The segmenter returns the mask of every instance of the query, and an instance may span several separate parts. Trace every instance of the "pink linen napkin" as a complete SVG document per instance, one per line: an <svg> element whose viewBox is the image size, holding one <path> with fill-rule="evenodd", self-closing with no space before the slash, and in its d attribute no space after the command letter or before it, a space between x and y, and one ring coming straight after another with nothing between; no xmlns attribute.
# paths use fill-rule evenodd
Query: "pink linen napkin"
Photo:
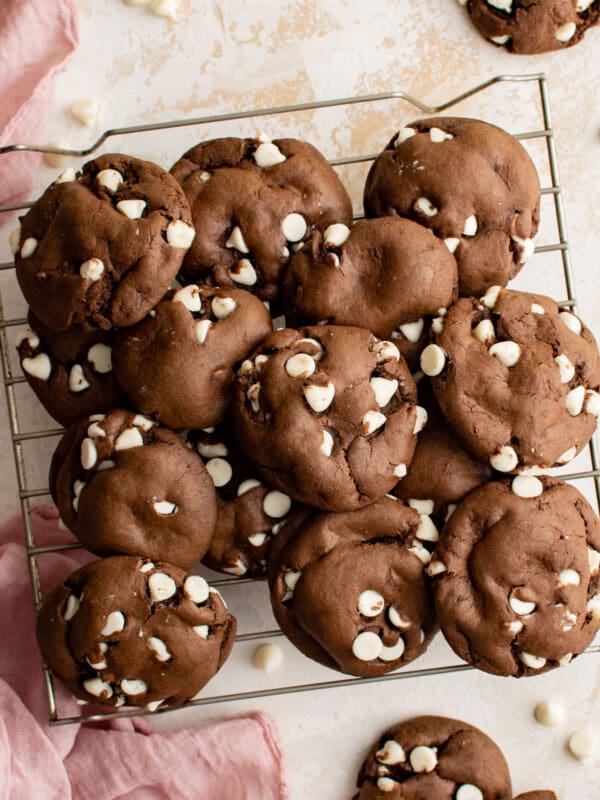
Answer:
<svg viewBox="0 0 600 800"><path fill-rule="evenodd" d="M77 725L50 727L46 721L48 712L34 632L34 618L21 519L13 519L0 529L0 592L3 599L3 613L0 618L0 797L7 800L90 800L171 800L176 797L218 800L289 800L280 745L274 725L261 713L248 714L206 727L169 734L156 733L144 719L121 718L98 726ZM82 550L45 554L38 557L44 593L91 557ZM37 546L69 541L72 536L58 529L56 508L42 505L31 512ZM57 681L55 687L61 716L78 716L81 709Z"/></svg>
<svg viewBox="0 0 600 800"><path fill-rule="evenodd" d="M55 76L78 45L78 34L75 0L0 0L0 146L17 143L40 144L43 140L42 127L49 112L52 100L52 83ZM28 197L33 184L32 174L40 160L40 154L25 152L0 155L0 204L16 203ZM0 225L8 216L0 215Z"/></svg>

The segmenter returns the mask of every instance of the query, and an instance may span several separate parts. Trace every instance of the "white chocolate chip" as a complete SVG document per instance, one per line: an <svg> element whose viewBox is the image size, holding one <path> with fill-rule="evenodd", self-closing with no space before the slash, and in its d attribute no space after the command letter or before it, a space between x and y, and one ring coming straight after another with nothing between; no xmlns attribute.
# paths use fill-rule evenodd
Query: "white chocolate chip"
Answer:
<svg viewBox="0 0 600 800"><path fill-rule="evenodd" d="M333 449L334 444L334 440L332 436L325 428L322 432L322 440L319 449L322 454L327 457L330 457Z"/></svg>
<svg viewBox="0 0 600 800"><path fill-rule="evenodd" d="M145 431L149 431L156 423L142 414L136 414L133 418L132 423L136 426L140 428Z"/></svg>
<svg viewBox="0 0 600 800"><path fill-rule="evenodd" d="M197 443L197 449L200 455L207 459L219 456L228 456L228 449L224 443L220 442L212 444Z"/></svg>
<svg viewBox="0 0 600 800"><path fill-rule="evenodd" d="M493 309L497 303L498 297L502 287L497 285L489 288L484 295L480 299L483 304L488 308Z"/></svg>
<svg viewBox="0 0 600 800"><path fill-rule="evenodd" d="M350 236L350 228L342 223L336 223L331 225L325 230L324 237L324 243L326 247L339 247L343 245Z"/></svg>
<svg viewBox="0 0 600 800"><path fill-rule="evenodd" d="M148 578L148 587L152 601L157 602L166 600L173 596L177 590L176 582L168 575L162 572L155 572Z"/></svg>
<svg viewBox="0 0 600 800"><path fill-rule="evenodd" d="M124 181L123 176L117 170L109 168L99 171L96 177L96 181L99 185L108 189L114 193L117 192L120 186Z"/></svg>
<svg viewBox="0 0 600 800"><path fill-rule="evenodd" d="M284 573L283 579L286 586L291 592L294 592L297 583L302 573L299 571L289 571Z"/></svg>
<svg viewBox="0 0 600 800"><path fill-rule="evenodd" d="M581 578L580 574L576 570L568 568L560 572L558 578L558 587L573 586L577 586L580 584Z"/></svg>
<svg viewBox="0 0 600 800"><path fill-rule="evenodd" d="M373 391L377 405L381 408L387 406L397 391L399 384L397 379L389 379L378 377L374 377L370 379L370 386Z"/></svg>
<svg viewBox="0 0 600 800"><path fill-rule="evenodd" d="M115 633L122 631L125 627L126 622L124 614L120 611L113 611L107 615L105 625L101 632L101 635L107 637Z"/></svg>
<svg viewBox="0 0 600 800"><path fill-rule="evenodd" d="M400 463L394 467L393 474L396 477L400 479L405 477L407 473L407 468L405 463Z"/></svg>
<svg viewBox="0 0 600 800"><path fill-rule="evenodd" d="M296 347L304 345L311 345L317 349L317 352L311 356L314 360L318 362L322 360L323 354L323 348L321 344L318 340L311 338L303 338L296 341L294 345Z"/></svg>
<svg viewBox="0 0 600 800"><path fill-rule="evenodd" d="M455 137L451 134L437 127L432 127L429 131L430 138L433 143L440 143L446 140L451 140Z"/></svg>
<svg viewBox="0 0 600 800"><path fill-rule="evenodd" d="M411 624L409 620L407 620L402 617L394 606L390 606L388 609L388 618L391 624L395 627L399 629L405 629L409 628Z"/></svg>
<svg viewBox="0 0 600 800"><path fill-rule="evenodd" d="M576 5L576 11L579 13L586 11L592 4L595 0L577 0Z"/></svg>
<svg viewBox="0 0 600 800"><path fill-rule="evenodd" d="M330 381L327 385L323 386L315 384L310 384L303 387L303 394L308 404L316 413L320 413L326 410L331 404L334 398L335 392L335 385Z"/></svg>
<svg viewBox="0 0 600 800"><path fill-rule="evenodd" d="M267 516L278 519L287 515L291 507L291 499L288 495L276 490L274 490L267 493L263 500L263 510Z"/></svg>
<svg viewBox="0 0 600 800"><path fill-rule="evenodd" d="M379 777L377 781L377 789L381 791L386 793L394 791L400 784L394 780L388 777Z"/></svg>
<svg viewBox="0 0 600 800"><path fill-rule="evenodd" d="M89 694L98 698L109 699L113 696L113 689L110 683L105 683L98 677L88 679L83 682L83 689Z"/></svg>
<svg viewBox="0 0 600 800"><path fill-rule="evenodd" d="M222 568L222 571L239 577L243 576L247 571L247 566L241 559L237 559L237 561L232 565Z"/></svg>
<svg viewBox="0 0 600 800"><path fill-rule="evenodd" d="M24 242L21 248L20 254L21 258L27 258L31 256L36 251L38 244L38 240L33 237L28 237Z"/></svg>
<svg viewBox="0 0 600 800"><path fill-rule="evenodd" d="M597 418L600 418L600 394L594 390L587 390L585 396L585 412L593 415Z"/></svg>
<svg viewBox="0 0 600 800"><path fill-rule="evenodd" d="M179 0L151 0L149 7L150 12L157 16L168 19L172 21L177 21L177 14L179 10Z"/></svg>
<svg viewBox="0 0 600 800"><path fill-rule="evenodd" d="M130 449L144 445L143 436L137 428L127 428L119 435L115 441L114 446L115 451Z"/></svg>
<svg viewBox="0 0 600 800"><path fill-rule="evenodd" d="M413 430L413 435L415 435L422 431L426 424L428 419L428 414L425 408L417 405L415 407L416 413L416 417L415 424Z"/></svg>
<svg viewBox="0 0 600 800"><path fill-rule="evenodd" d="M288 375L293 378L308 378L315 372L316 366L314 358L305 353L299 353L289 358L285 364L285 368Z"/></svg>
<svg viewBox="0 0 600 800"><path fill-rule="evenodd" d="M230 297L213 297L211 304L213 314L219 319L223 319L229 316L235 309L237 305L235 301Z"/></svg>
<svg viewBox="0 0 600 800"><path fill-rule="evenodd" d="M230 235L225 244L225 247L229 248L233 248L245 254L249 253L250 251L246 243L241 230L239 226L235 226L232 230Z"/></svg>
<svg viewBox="0 0 600 800"><path fill-rule="evenodd" d="M80 604L80 600L76 595L71 594L68 598L66 603L65 610L63 616L64 620L68 622L75 616L79 609Z"/></svg>
<svg viewBox="0 0 600 800"><path fill-rule="evenodd" d="M78 480L76 479L73 484L73 492L76 497L79 497L82 491L86 484L84 481Z"/></svg>
<svg viewBox="0 0 600 800"><path fill-rule="evenodd" d="M264 533L257 533L247 537L249 543L253 546L257 547L261 547L264 543L266 539L267 535Z"/></svg>
<svg viewBox="0 0 600 800"><path fill-rule="evenodd" d="M225 486L231 480L233 473L232 467L227 460L217 457L218 458L213 458L206 462L205 466L213 481L214 485L218 488Z"/></svg>
<svg viewBox="0 0 600 800"><path fill-rule="evenodd" d="M457 790L455 796L455 800L485 800L484 795L480 788L473 784L461 784Z"/></svg>
<svg viewBox="0 0 600 800"><path fill-rule="evenodd" d="M434 771L438 762L436 750L437 749L421 745L410 751L409 758L410 765L415 773L429 773Z"/></svg>
<svg viewBox="0 0 600 800"><path fill-rule="evenodd" d="M428 575L431 577L441 574L447 571L447 568L443 562L436 558L433 558L426 570Z"/></svg>
<svg viewBox="0 0 600 800"><path fill-rule="evenodd" d="M588 601L587 606L587 613L591 615L592 619L600 621L600 594L597 594Z"/></svg>
<svg viewBox="0 0 600 800"><path fill-rule="evenodd" d="M371 350L377 354L377 362L380 363L390 360L400 360L400 353L396 345L389 341L379 341L374 344Z"/></svg>
<svg viewBox="0 0 600 800"><path fill-rule="evenodd" d="M563 311L559 313L559 317L570 330L577 335L581 335L582 329L582 324L578 317L572 313L568 311Z"/></svg>
<svg viewBox="0 0 600 800"><path fill-rule="evenodd" d="M159 700L148 702L145 707L148 711L153 712L154 712L161 706L164 701L163 699L159 699Z"/></svg>
<svg viewBox="0 0 600 800"><path fill-rule="evenodd" d="M98 101L92 98L83 98L76 101L70 106L70 112L73 117L84 126L91 127L96 123L98 117L100 106Z"/></svg>
<svg viewBox="0 0 600 800"><path fill-rule="evenodd" d="M543 315L545 314L545 310L543 306L537 303L533 303L530 308L531 312L537 315Z"/></svg>
<svg viewBox="0 0 600 800"><path fill-rule="evenodd" d="M285 161L286 158L278 147L270 141L261 143L257 148L253 156L256 164L260 167L268 167L276 165Z"/></svg>
<svg viewBox="0 0 600 800"><path fill-rule="evenodd" d="M466 237L473 237L477 234L478 228L478 224L477 219L475 215L470 215L472 216L467 217L465 221L463 230L462 235Z"/></svg>
<svg viewBox="0 0 600 800"><path fill-rule="evenodd" d="M523 622L517 621L513 621L509 623L504 623L504 625L508 631L515 635L519 633L523 630L524 626Z"/></svg>
<svg viewBox="0 0 600 800"><path fill-rule="evenodd" d="M425 375L432 377L440 374L443 370L446 364L446 353L442 348L435 344L429 344L422 352L420 358L420 366Z"/></svg>
<svg viewBox="0 0 600 800"><path fill-rule="evenodd" d="M94 371L100 374L105 374L112 371L112 348L102 343L98 343L91 346L87 354L87 359L92 365Z"/></svg>
<svg viewBox="0 0 600 800"><path fill-rule="evenodd" d="M240 497L255 488L261 486L261 482L255 479L247 479L240 483L237 490L237 497Z"/></svg>
<svg viewBox="0 0 600 800"><path fill-rule="evenodd" d="M383 747L376 752L375 757L379 763L387 765L395 765L403 763L406 761L406 755L404 750L400 744L393 739L389 739L384 743Z"/></svg>
<svg viewBox="0 0 600 800"><path fill-rule="evenodd" d="M97 671L107 669L107 661L103 658L99 661L93 662L88 658L86 656L86 660L91 667ZM106 653L108 649L107 643L99 643L98 648L102 654Z"/></svg>
<svg viewBox="0 0 600 800"><path fill-rule="evenodd" d="M577 447L573 446L566 451L557 458L557 464L565 464L569 462L576 456L577 452Z"/></svg>
<svg viewBox="0 0 600 800"><path fill-rule="evenodd" d="M363 415L362 422L362 431L364 435L369 435L383 426L387 422L387 417L383 414L381 412L369 410Z"/></svg>
<svg viewBox="0 0 600 800"><path fill-rule="evenodd" d="M407 505L417 511L421 514L430 515L433 513L435 504L433 499L424 499L410 498Z"/></svg>
<svg viewBox="0 0 600 800"><path fill-rule="evenodd" d="M251 405L252 410L257 414L260 410L260 405L259 401L260 391L261 387L259 383L254 383L256 384L251 385L247 391L246 396Z"/></svg>
<svg viewBox="0 0 600 800"><path fill-rule="evenodd" d="M165 662L170 660L172 656L163 640L157 637L150 637L148 640L148 647L154 654L158 661Z"/></svg>
<svg viewBox="0 0 600 800"><path fill-rule="evenodd" d="M123 679L120 683L120 688L125 694L133 696L147 692L147 685L142 679Z"/></svg>
<svg viewBox="0 0 600 800"><path fill-rule="evenodd" d="M410 127L404 127L399 131L394 143L394 146L397 147L405 141L417 134L416 130Z"/></svg>
<svg viewBox="0 0 600 800"><path fill-rule="evenodd" d="M49 379L52 371L52 366L51 361L48 355L44 353L40 353L32 358L24 358L21 363L23 370L32 376L41 380L46 381Z"/></svg>
<svg viewBox="0 0 600 800"><path fill-rule="evenodd" d="M143 565L139 567L139 571L143 573L149 572L150 571L155 568L155 564L153 562L149 561L144 563L143 564Z"/></svg>
<svg viewBox="0 0 600 800"><path fill-rule="evenodd" d="M450 518L456 509L457 508L457 504L453 503L448 504L445 520L447 522Z"/></svg>
<svg viewBox="0 0 600 800"><path fill-rule="evenodd" d="M523 664L528 668L538 670L544 667L548 660L544 657L534 655L530 653L525 652L521 652L519 657Z"/></svg>
<svg viewBox="0 0 600 800"><path fill-rule="evenodd" d="M577 29L576 23L572 22L568 22L557 28L554 35L557 40L563 43L570 41L575 34Z"/></svg>
<svg viewBox="0 0 600 800"><path fill-rule="evenodd" d="M190 312L201 312L202 308L202 300L198 286L194 284L189 285L177 290L172 297L172 302L182 303Z"/></svg>
<svg viewBox="0 0 600 800"><path fill-rule="evenodd" d="M510 238L520 246L521 250L519 260L519 264L525 264L533 254L535 250L535 242L533 238L522 238L514 235Z"/></svg>
<svg viewBox="0 0 600 800"><path fill-rule="evenodd" d="M420 338L422 334L424 326L424 318L419 318L418 320L400 325L399 325L398 329L409 342L416 343Z"/></svg>
<svg viewBox="0 0 600 800"><path fill-rule="evenodd" d="M586 760L592 757L597 749L597 740L590 730L581 730L574 733L569 737L568 744L569 750L574 757L579 760Z"/></svg>
<svg viewBox="0 0 600 800"><path fill-rule="evenodd" d="M88 417L88 421L91 422L101 422L105 420L107 415L103 414L94 414L89 416Z"/></svg>
<svg viewBox="0 0 600 800"><path fill-rule="evenodd" d="M246 286L252 286L257 283L258 277L255 269L249 259L240 259L229 271L230 276L235 283Z"/></svg>
<svg viewBox="0 0 600 800"><path fill-rule="evenodd" d="M281 230L286 239L291 242L299 242L305 236L307 229L307 224L305 218L299 213L294 212L287 215L283 220L281 224Z"/></svg>
<svg viewBox="0 0 600 800"><path fill-rule="evenodd" d="M168 225L166 231L167 242L175 248L187 250L190 248L195 236L195 231L193 227L182 220L173 220Z"/></svg>
<svg viewBox="0 0 600 800"><path fill-rule="evenodd" d="M443 332L444 322L444 316L438 316L433 319L431 325L431 329L435 335L439 335Z"/></svg>
<svg viewBox="0 0 600 800"><path fill-rule="evenodd" d="M385 607L385 601L382 595L375 590L367 589L362 592L358 598L357 607L360 614L369 618L378 616Z"/></svg>
<svg viewBox="0 0 600 800"><path fill-rule="evenodd" d="M160 516L172 516L178 513L178 506L174 503L167 500L163 500L161 501L157 501L153 503L153 508L156 513Z"/></svg>
<svg viewBox="0 0 600 800"><path fill-rule="evenodd" d="M428 217L432 218L438 214L439 210L427 197L422 196L417 199L414 204L414 209Z"/></svg>
<svg viewBox="0 0 600 800"><path fill-rule="evenodd" d="M490 343L495 341L495 330L492 321L488 319L483 319L471 331L471 335L478 341L483 344L487 345Z"/></svg>
<svg viewBox="0 0 600 800"><path fill-rule="evenodd" d="M533 613L538 605L532 601L526 601L518 598L516 595L517 590L513 589L510 594L508 600L509 605L512 611L519 616L527 616Z"/></svg>
<svg viewBox="0 0 600 800"><path fill-rule="evenodd" d="M277 669L281 666L283 659L283 655L281 650L276 644L268 643L259 646L255 651L253 657L254 665L259 669L269 674Z"/></svg>
<svg viewBox="0 0 600 800"><path fill-rule="evenodd" d="M540 496L543 491L543 484L537 477L525 475L518 475L512 480L511 487L512 492L517 496L523 498L532 498Z"/></svg>
<svg viewBox="0 0 600 800"><path fill-rule="evenodd" d="M88 470L93 468L97 461L98 455L94 440L86 436L82 441L80 449L80 458L83 469Z"/></svg>
<svg viewBox="0 0 600 800"><path fill-rule="evenodd" d="M424 541L435 542L439 541L439 532L438 530L428 515L424 514L420 514L420 520L417 528L415 534L417 538Z"/></svg>
<svg viewBox="0 0 600 800"><path fill-rule="evenodd" d="M194 335L197 340L200 344L204 344L206 340L209 330L212 326L212 322L207 319L203 319L195 322L194 327Z"/></svg>
<svg viewBox="0 0 600 800"><path fill-rule="evenodd" d="M21 229L20 223L17 227L12 230L9 236L9 243L12 254L15 255L19 252Z"/></svg>
<svg viewBox="0 0 600 800"><path fill-rule="evenodd" d="M575 367L569 358L565 354L560 354L553 359L559 368L559 371L561 383L569 383L573 378L575 374Z"/></svg>
<svg viewBox="0 0 600 800"><path fill-rule="evenodd" d="M81 365L75 363L69 373L68 384L69 390L73 393L78 393L87 389L90 385L86 379Z"/></svg>
<svg viewBox="0 0 600 800"><path fill-rule="evenodd" d="M146 201L139 199L130 199L119 201L116 205L116 209L125 216L131 219L138 219L142 217L146 206Z"/></svg>
<svg viewBox="0 0 600 800"><path fill-rule="evenodd" d="M503 11L507 13L511 13L513 5L513 0L486 0L488 5Z"/></svg>
<svg viewBox="0 0 600 800"><path fill-rule="evenodd" d="M456 237L447 237L443 241L450 253L454 254L460 243L460 239Z"/></svg>
<svg viewBox="0 0 600 800"><path fill-rule="evenodd" d="M90 280L94 282L100 279L100 278L104 272L105 268L103 261L97 258L91 258L82 263L79 271L82 278Z"/></svg>
<svg viewBox="0 0 600 800"><path fill-rule="evenodd" d="M408 550L419 559L421 563L427 566L432 560L432 555L421 543L417 541Z"/></svg>
<svg viewBox="0 0 600 800"><path fill-rule="evenodd" d="M521 352L518 343L511 341L502 341L494 344L489 348L489 354L493 356L505 366L509 368L513 366L519 361Z"/></svg>
<svg viewBox="0 0 600 800"><path fill-rule="evenodd" d="M193 626L192 629L197 635L204 639L208 639L209 633L209 625L199 625L197 626Z"/></svg>
<svg viewBox="0 0 600 800"><path fill-rule="evenodd" d="M376 633L370 631L366 631L358 634L352 642L352 652L355 657L362 661L370 661L378 658L381 652L383 645L382 641Z"/></svg>
<svg viewBox="0 0 600 800"><path fill-rule="evenodd" d="M585 395L585 387L581 385L569 391L566 396L565 402L568 413L572 416L577 416L582 412Z"/></svg>
<svg viewBox="0 0 600 800"><path fill-rule="evenodd" d="M209 597L209 586L207 582L202 576L196 575L191 575L186 578L183 585L183 589L184 595L194 603L197 604L201 604L207 601Z"/></svg>
<svg viewBox="0 0 600 800"><path fill-rule="evenodd" d="M267 355L261 354L257 355L254 361L254 365L258 372L262 374L265 364L268 362L269 358Z"/></svg>
<svg viewBox="0 0 600 800"><path fill-rule="evenodd" d="M592 548L588 547L587 549L588 555L588 561L590 572L592 576L597 575L600 571L600 553Z"/></svg>
<svg viewBox="0 0 600 800"><path fill-rule="evenodd" d="M380 652L379 657L382 661L390 662L401 658L405 650L405 643L402 637L399 638L396 644L392 646L383 645Z"/></svg>
<svg viewBox="0 0 600 800"><path fill-rule="evenodd" d="M518 457L516 452L512 446L508 445L504 445L494 454L489 457L490 464L494 469L500 472L510 472L516 468L518 464Z"/></svg>

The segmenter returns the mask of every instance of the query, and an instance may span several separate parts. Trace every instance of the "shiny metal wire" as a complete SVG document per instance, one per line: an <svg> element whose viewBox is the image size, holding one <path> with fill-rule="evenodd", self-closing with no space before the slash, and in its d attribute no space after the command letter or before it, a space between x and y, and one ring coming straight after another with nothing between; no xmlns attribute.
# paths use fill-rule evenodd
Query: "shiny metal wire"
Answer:
<svg viewBox="0 0 600 800"><path fill-rule="evenodd" d="M576 309L573 274L566 231L565 216L552 129L548 95L545 74L497 75L438 106L431 106L403 92L390 92L199 117L195 118L111 129L104 132L92 145L79 149L64 149L34 145L18 144L0 147L0 155L21 150L77 156L91 155L110 138L130 134L172 130L177 128L259 117L393 100L401 100L428 115L438 114L498 83L538 83L543 128L516 134L519 139L545 139L551 185L542 188L542 195L552 195L559 240L554 244L537 247L535 253L560 252L567 295L559 304ZM42 601L37 556L47 553L63 551L81 547L77 544L36 547L30 517L30 500L48 495L47 486L29 490L23 445L28 441L53 437L61 433L60 428L37 431L21 431L15 386L26 381L22 375L13 375L7 329L26 324L25 318L6 318L0 293L0 349L13 453L17 477L20 503L24 526L34 605L38 610ZM346 677L335 680L284 686L256 691L236 692L220 695L207 695L187 704L198 706L350 686L356 683L366 684L467 671L473 669L464 663L446 666L407 669L373 678ZM58 712L52 675L42 663L43 678L47 692L50 724L59 725L157 713L170 713L168 708L152 712L142 709L130 709L73 717L61 717ZM593 439L589 446L592 469L563 476L567 480L593 478L596 497L600 508L600 462L597 444ZM238 636L237 641L265 640L282 636L281 630L251 632ZM347 156L331 160L333 167L372 161L377 154ZM219 587L250 582L248 578L224 578L210 581L212 585ZM0 213L28 209L33 202L0 206ZM15 269L12 262L0 263L0 271ZM585 653L600 653L599 644L590 646Z"/></svg>

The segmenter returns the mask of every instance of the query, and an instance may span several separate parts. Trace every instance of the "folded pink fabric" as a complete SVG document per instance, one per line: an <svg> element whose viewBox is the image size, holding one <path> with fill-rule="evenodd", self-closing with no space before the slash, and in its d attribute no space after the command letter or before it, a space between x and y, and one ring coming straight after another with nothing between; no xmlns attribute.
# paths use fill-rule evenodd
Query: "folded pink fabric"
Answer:
<svg viewBox="0 0 600 800"><path fill-rule="evenodd" d="M40 144L43 140L42 126L49 112L52 100L52 83L55 75L78 45L78 33L75 0L0 0L0 145L19 143ZM40 158L39 154L25 152L0 155L0 204L15 203L28 197L33 183L32 176ZM0 215L0 225L4 221L5 215Z"/></svg>
<svg viewBox="0 0 600 800"><path fill-rule="evenodd" d="M169 800L179 797L219 800L289 800L278 736L271 722L263 714L249 714L209 726L166 735L154 732L146 720L123 718L97 726L77 725L50 727L46 721L48 712L34 632L34 618L21 519L12 520L0 529L0 592L4 600L0 622L0 797L7 800L90 800ZM45 554L38 557L44 591L60 582L90 556L82 550ZM57 512L52 506L36 507L32 513L36 544L40 546L68 541L71 536L57 528ZM57 681L55 687L61 716L77 716L81 709Z"/></svg>

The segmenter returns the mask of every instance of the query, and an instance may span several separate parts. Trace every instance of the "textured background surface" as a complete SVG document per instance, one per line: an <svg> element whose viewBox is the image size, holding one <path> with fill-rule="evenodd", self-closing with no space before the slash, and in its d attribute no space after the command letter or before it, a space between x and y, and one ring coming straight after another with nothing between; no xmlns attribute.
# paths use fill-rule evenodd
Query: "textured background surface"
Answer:
<svg viewBox="0 0 600 800"><path fill-rule="evenodd" d="M498 73L546 71L548 78L559 161L581 314L598 336L600 332L597 187L600 182L599 133L600 29L590 31L585 42L570 51L538 57L513 57L482 41L455 0L329 0L287 0L208 2L184 0L179 22L171 23L113 0L81 0L81 46L56 86L55 107L44 139L82 147L108 127L398 89L431 103L441 102ZM161 729L202 723L245 708L258 707L273 714L279 724L289 765L294 798L346 799L351 796L355 773L373 738L387 725L414 713L437 713L461 717L484 728L505 749L517 791L544 786L554 788L561 800L600 796L599 758L585 766L572 761L564 747L569 731L589 723L600 737L600 656L585 656L564 670L521 682L501 680L473 672L393 682L182 711L159 718ZM274 136L286 132L311 140L329 156L373 152L384 145L393 130L420 114L398 102L249 123L129 137L126 141L112 140L105 149L124 149L168 167L181 151L198 139L232 132L250 136L262 128ZM238 646L230 663L214 684L214 693L336 677L285 647L284 669L268 679L251 665L252 643ZM495 90L455 109L457 114L480 116L516 132L540 126L534 87L510 87ZM271 628L274 622L266 608L263 585L233 589L226 595L235 614L238 610L242 630ZM536 256L515 286L564 297L557 256ZM4 411L1 407L0 442L4 456L0 500L5 515L18 509ZM563 700L570 717L564 729L542 729L531 718L534 703L549 696ZM94 96L103 104L96 129L83 129L66 111L76 98ZM50 445L28 447L30 486L43 486ZM44 427L49 421L21 386L23 428ZM557 241L551 206L546 200L540 243ZM2 277L8 317L22 313L22 301ZM423 664L450 663L453 659L439 639ZM348 169L343 173L358 204L362 171ZM56 171L42 165L36 180L40 189L52 179ZM0 258L8 257L5 228L0 231ZM531 151L538 164L543 165L543 146L532 144ZM579 486L589 496L590 485Z"/></svg>

